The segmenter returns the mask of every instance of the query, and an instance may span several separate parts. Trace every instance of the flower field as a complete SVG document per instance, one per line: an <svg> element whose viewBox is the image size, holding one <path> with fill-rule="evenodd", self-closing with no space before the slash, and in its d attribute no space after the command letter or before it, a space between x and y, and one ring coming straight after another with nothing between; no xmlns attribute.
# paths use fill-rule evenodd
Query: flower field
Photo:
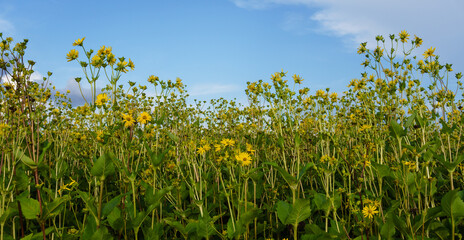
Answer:
<svg viewBox="0 0 464 240"><path fill-rule="evenodd" d="M283 71L272 74L269 81L247 82L248 104L244 105L232 100L216 99L188 104L188 93L182 80L162 80L152 74L144 85L124 80L124 74L135 69L135 64L128 58L114 56L112 47L103 46L98 50L86 49L85 38L76 40L66 57L67 61L82 68L82 76L77 78L85 105L73 106L67 92L59 92L50 84L51 72L41 81L30 81L35 62L24 58L28 40L16 43L12 38L0 36L0 71L3 82L0 86L0 239L275 239L462 239L464 232L464 146L463 89L460 73L454 73L451 64L441 64L433 47L418 56L413 55L422 44L422 40L403 31L388 37L376 36L376 48L368 50L367 43L360 44L357 52L366 58L360 67L360 78L352 79L344 93L332 92L328 89L315 90L312 96L309 88L302 86L303 78L296 74L292 76ZM97 88L97 82L107 84L102 90ZM81 90L90 86L90 97Z"/></svg>

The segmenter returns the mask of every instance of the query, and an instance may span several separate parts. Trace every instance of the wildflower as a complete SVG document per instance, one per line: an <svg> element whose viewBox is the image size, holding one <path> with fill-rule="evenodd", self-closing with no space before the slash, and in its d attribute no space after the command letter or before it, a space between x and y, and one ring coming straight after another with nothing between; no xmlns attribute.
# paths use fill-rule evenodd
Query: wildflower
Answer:
<svg viewBox="0 0 464 240"><path fill-rule="evenodd" d="M252 148L252 145L247 143L246 145L247 153L248 151L251 155L252 154L256 151Z"/></svg>
<svg viewBox="0 0 464 240"><path fill-rule="evenodd" d="M376 206L374 205L370 205L366 207L363 207L363 208L362 212L365 218L367 217L368 218L372 219L375 214L379 213L379 211L378 211Z"/></svg>
<svg viewBox="0 0 464 240"><path fill-rule="evenodd" d="M422 45L423 41L423 40L415 35L414 44L418 47L420 47Z"/></svg>
<svg viewBox="0 0 464 240"><path fill-rule="evenodd" d="M297 84L301 84L301 82L305 79L303 79L298 75L294 74L293 77L295 83Z"/></svg>
<svg viewBox="0 0 464 240"><path fill-rule="evenodd" d="M368 130L372 128L372 126L368 125L363 125L359 130L359 132L362 132Z"/></svg>
<svg viewBox="0 0 464 240"><path fill-rule="evenodd" d="M78 54L79 54L77 50L73 49L67 54L66 58L68 59L68 63L69 62L78 58Z"/></svg>
<svg viewBox="0 0 464 240"><path fill-rule="evenodd" d="M206 144L202 147L206 150L204 151L209 151L211 148L209 144Z"/></svg>
<svg viewBox="0 0 464 240"><path fill-rule="evenodd" d="M125 127L129 127L134 125L135 123L135 121L133 117L129 114L124 114L124 113L122 114L124 125Z"/></svg>
<svg viewBox="0 0 464 240"><path fill-rule="evenodd" d="M99 54L95 55L93 58L92 56L91 63L94 67L98 67L102 66L103 61L102 60Z"/></svg>
<svg viewBox="0 0 464 240"><path fill-rule="evenodd" d="M131 68L131 70L134 70L134 64L129 57L129 62L127 66Z"/></svg>
<svg viewBox="0 0 464 240"><path fill-rule="evenodd" d="M221 145L219 144L215 144L214 147L215 147L215 151L218 152L221 150Z"/></svg>
<svg viewBox="0 0 464 240"><path fill-rule="evenodd" d="M73 44L73 46L82 46L83 44L84 39L85 41L85 37L84 37L80 39L77 39Z"/></svg>
<svg viewBox="0 0 464 240"><path fill-rule="evenodd" d="M399 33L399 34L401 41L401 42L405 43L409 38L410 35L407 33L408 32L404 30Z"/></svg>
<svg viewBox="0 0 464 240"><path fill-rule="evenodd" d="M142 112L138 118L137 117L137 121L141 123L142 124L146 124L149 120L150 122L152 118L151 117L147 112Z"/></svg>
<svg viewBox="0 0 464 240"><path fill-rule="evenodd" d="M198 148L197 151L198 154L204 154L206 151L204 147L202 146Z"/></svg>
<svg viewBox="0 0 464 240"><path fill-rule="evenodd" d="M105 104L108 100L109 102L109 99L107 95L108 94L103 93L101 95L100 93L97 97L97 98L96 102L95 102L97 106L101 106Z"/></svg>
<svg viewBox="0 0 464 240"><path fill-rule="evenodd" d="M316 97L323 97L324 98L326 94L324 90L320 89L321 90L317 90L316 95Z"/></svg>
<svg viewBox="0 0 464 240"><path fill-rule="evenodd" d="M336 102L337 100L337 95L338 97L337 92L336 94L335 92L331 94L330 97L332 102Z"/></svg>
<svg viewBox="0 0 464 240"><path fill-rule="evenodd" d="M430 48L425 51L423 55L425 59L426 58L435 56L434 54L435 48L430 47Z"/></svg>
<svg viewBox="0 0 464 240"><path fill-rule="evenodd" d="M243 166L247 166L251 164L251 157L248 153L244 152L240 152L236 155L235 156L236 160Z"/></svg>
<svg viewBox="0 0 464 240"><path fill-rule="evenodd" d="M234 146L235 144L235 140L229 139L223 139L221 142L222 145L223 143L224 147L230 146Z"/></svg>

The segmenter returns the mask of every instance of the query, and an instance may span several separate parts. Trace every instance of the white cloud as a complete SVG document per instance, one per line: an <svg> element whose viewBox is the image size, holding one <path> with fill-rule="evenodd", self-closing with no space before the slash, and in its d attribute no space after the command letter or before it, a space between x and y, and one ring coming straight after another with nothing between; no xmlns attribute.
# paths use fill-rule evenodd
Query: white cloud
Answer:
<svg viewBox="0 0 464 240"><path fill-rule="evenodd" d="M306 17L294 17L283 20L283 30L291 30L295 32L295 28L304 28L308 18L317 23L318 27L315 32L340 37L348 41L350 49L362 42L375 43L375 35L384 35L387 39L389 34L397 34L402 30L406 30L412 35L416 35L424 39L424 46L428 47L432 46L437 47L437 53L442 56L446 56L452 61L461 61L462 50L461 46L464 33L460 28L464 21L463 9L464 11L464 0L445 0L441 1L431 0L395 0L383 1L361 0L231 0L236 6L249 9L262 9L284 5L299 5L307 7L310 11Z"/></svg>
<svg viewBox="0 0 464 240"><path fill-rule="evenodd" d="M221 94L230 93L238 90L240 88L236 85L230 84L197 84L188 89L188 93L189 95L195 97L193 96L213 95L217 95Z"/></svg>

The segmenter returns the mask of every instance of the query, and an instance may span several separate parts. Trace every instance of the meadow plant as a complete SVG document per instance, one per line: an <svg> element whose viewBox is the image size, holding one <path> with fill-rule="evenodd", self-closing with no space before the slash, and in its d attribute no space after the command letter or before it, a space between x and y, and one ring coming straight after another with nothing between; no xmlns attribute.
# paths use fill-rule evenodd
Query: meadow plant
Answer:
<svg viewBox="0 0 464 240"><path fill-rule="evenodd" d="M361 64L366 69L358 78L352 79L344 93L321 89L311 92L299 75L288 76L283 70L272 74L269 81L248 82L245 92L249 101L246 105L222 98L187 104L188 94L182 80L161 80L153 74L147 78L148 86L129 81L122 85L123 74L135 68L131 59L115 56L111 47L103 46L97 51L84 47L84 38L76 40L65 59L82 67L84 77L75 77L86 104L74 107L68 97L69 91L61 92L49 83L51 72L41 81L31 81L34 61L23 61L28 40L15 44L12 38L1 38L0 133L0 239L323 239L462 239L464 214L463 147L463 90L460 73L453 74L452 64L441 64L435 48L428 48L419 58L411 54L424 43L418 36L412 37L404 30L397 35L377 36L375 49L367 49L367 43L362 43L356 51L366 58ZM91 97L86 100L81 83L90 85ZM96 81L106 81L106 86L98 91Z"/></svg>

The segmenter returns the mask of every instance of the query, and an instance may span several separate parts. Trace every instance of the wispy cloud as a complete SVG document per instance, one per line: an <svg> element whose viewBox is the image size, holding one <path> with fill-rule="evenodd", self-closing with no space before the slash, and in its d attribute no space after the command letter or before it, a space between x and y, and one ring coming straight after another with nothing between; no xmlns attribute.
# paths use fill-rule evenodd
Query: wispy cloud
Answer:
<svg viewBox="0 0 464 240"><path fill-rule="evenodd" d="M238 90L239 90L239 86L231 84L197 84L190 87L189 87L188 91L189 95L193 97L197 96L212 95L212 96L224 94L234 92Z"/></svg>
<svg viewBox="0 0 464 240"><path fill-rule="evenodd" d="M314 30L320 34L325 34L340 37L351 42L350 48L362 42L373 42L376 35L396 34L404 30L423 38L425 45L433 45L443 49L443 55L449 55L457 60L463 52L457 53L452 47L460 46L464 35L464 31L458 30L460 25L464 23L464 15L462 11L464 7L464 0L445 0L441 1L431 0L397 0L383 1L361 0L245 0L231 0L238 7L250 9L264 9L281 5L300 5L309 8L308 17L296 17L284 19L284 29L304 28L308 18L317 23L318 27Z"/></svg>

